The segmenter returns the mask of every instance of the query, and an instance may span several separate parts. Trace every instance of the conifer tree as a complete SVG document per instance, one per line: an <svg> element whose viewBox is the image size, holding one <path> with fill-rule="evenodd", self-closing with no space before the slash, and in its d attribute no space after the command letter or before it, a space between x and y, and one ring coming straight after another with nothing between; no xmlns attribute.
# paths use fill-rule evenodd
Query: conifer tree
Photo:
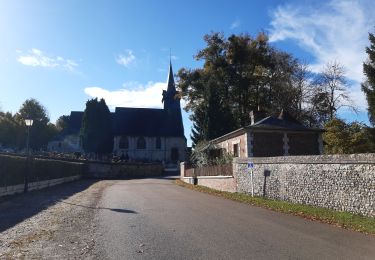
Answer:
<svg viewBox="0 0 375 260"><path fill-rule="evenodd" d="M86 108L84 112L83 120L82 125L80 132L82 143L83 148L85 152L92 152L96 154L101 155L106 154L112 152L113 148L113 135L112 130L111 115L109 110L103 98L99 101L95 98L86 102Z"/></svg>
<svg viewBox="0 0 375 260"><path fill-rule="evenodd" d="M366 48L366 52L368 55L368 59L363 65L363 71L367 78L366 82L362 84L362 89L365 93L368 104L368 112L370 121L374 127L375 125L375 38L374 34L369 33L370 46Z"/></svg>

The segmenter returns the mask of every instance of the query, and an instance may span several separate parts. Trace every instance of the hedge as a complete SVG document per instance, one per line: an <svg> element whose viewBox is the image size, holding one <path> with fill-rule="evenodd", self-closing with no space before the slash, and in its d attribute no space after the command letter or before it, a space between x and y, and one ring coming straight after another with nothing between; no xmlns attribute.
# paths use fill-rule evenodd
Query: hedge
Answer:
<svg viewBox="0 0 375 260"><path fill-rule="evenodd" d="M28 164L27 158L23 157L14 156L0 155L0 187L15 185L24 183L25 175L28 171L28 179L29 183L32 182L52 179L56 179L66 177L79 175L83 175L84 171L84 163L78 163L63 161L44 159L30 159Z"/></svg>

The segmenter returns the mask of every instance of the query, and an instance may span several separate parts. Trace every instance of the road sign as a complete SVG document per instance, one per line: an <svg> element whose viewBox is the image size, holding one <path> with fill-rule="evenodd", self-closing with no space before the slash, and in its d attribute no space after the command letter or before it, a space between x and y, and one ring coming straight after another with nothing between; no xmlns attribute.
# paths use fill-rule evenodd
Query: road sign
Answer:
<svg viewBox="0 0 375 260"><path fill-rule="evenodd" d="M247 164L248 168L253 168L254 166L253 162L250 162Z"/></svg>

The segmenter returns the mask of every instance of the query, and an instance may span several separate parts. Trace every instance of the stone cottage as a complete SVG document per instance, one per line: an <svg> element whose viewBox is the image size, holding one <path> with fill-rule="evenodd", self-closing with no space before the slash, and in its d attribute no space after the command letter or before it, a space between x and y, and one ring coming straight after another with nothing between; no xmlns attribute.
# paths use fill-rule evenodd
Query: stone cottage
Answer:
<svg viewBox="0 0 375 260"><path fill-rule="evenodd" d="M186 139L184 135L184 131L182 119L179 93L176 91L172 67L170 63L167 85L167 90L163 90L162 97L162 101L164 105L163 109L143 108L117 107L112 115L112 127L114 135L114 143L113 154L134 160L161 161L174 163L178 161L184 161L186 154ZM69 127L65 133L49 144L49 149L53 151L67 152L82 151L79 140L79 132L82 124L83 112L72 111L70 116Z"/></svg>
<svg viewBox="0 0 375 260"><path fill-rule="evenodd" d="M258 120L257 113L251 112L251 124L219 137L211 141L223 152L231 153L234 157L264 157L277 156L300 155L316 155L323 154L323 150L322 129L310 128L306 127L292 117L287 113L282 111L278 117L274 116L269 116Z"/></svg>

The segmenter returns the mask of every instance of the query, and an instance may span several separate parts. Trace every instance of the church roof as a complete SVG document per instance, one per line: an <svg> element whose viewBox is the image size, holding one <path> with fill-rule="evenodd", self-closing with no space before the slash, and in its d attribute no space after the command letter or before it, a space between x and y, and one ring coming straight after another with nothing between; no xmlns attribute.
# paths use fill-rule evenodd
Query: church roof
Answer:
<svg viewBox="0 0 375 260"><path fill-rule="evenodd" d="M174 116L170 114L166 111L162 109L143 108L139 108L117 107L114 114L114 134L117 135L142 136L179 137L184 137L183 127L176 121Z"/></svg>
<svg viewBox="0 0 375 260"><path fill-rule="evenodd" d="M69 118L69 122L68 127L65 132L64 134L74 134L79 133L82 123L83 116L84 112L78 111L72 111Z"/></svg>
<svg viewBox="0 0 375 260"><path fill-rule="evenodd" d="M176 92L174 78L173 74L172 65L171 61L170 60L169 71L168 78L167 83L168 81L167 85L168 83L167 87L167 91L168 93L172 92Z"/></svg>

